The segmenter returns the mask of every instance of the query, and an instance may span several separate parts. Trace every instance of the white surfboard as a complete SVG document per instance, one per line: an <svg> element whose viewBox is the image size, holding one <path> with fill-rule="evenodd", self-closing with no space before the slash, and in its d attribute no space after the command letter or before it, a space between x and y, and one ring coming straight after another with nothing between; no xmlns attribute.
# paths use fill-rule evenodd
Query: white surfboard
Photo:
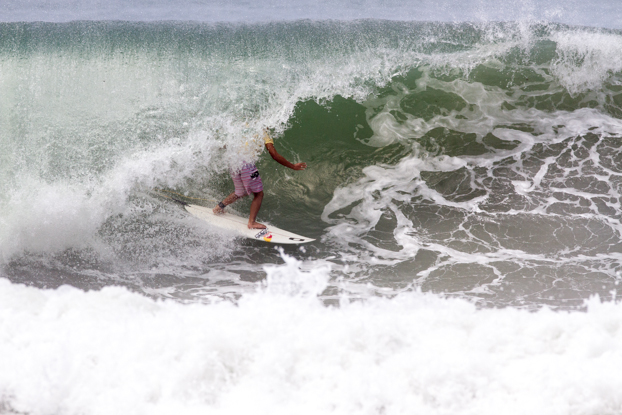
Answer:
<svg viewBox="0 0 622 415"><path fill-rule="evenodd" d="M227 212L218 215L214 214L212 209L196 205L188 204L184 204L184 208L192 215L212 225L222 228L232 230L247 238L273 243L282 244L300 244L315 241L313 239L298 235L278 228L268 224L266 229L248 229L248 218L244 218Z"/></svg>

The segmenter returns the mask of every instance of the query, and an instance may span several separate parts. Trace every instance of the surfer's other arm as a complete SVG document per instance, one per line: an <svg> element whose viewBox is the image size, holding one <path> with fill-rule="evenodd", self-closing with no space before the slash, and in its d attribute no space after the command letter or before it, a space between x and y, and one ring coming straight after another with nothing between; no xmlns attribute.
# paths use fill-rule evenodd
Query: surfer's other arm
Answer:
<svg viewBox="0 0 622 415"><path fill-rule="evenodd" d="M279 163L291 169L296 170L306 170L307 164L302 162L300 163L292 163L279 154L275 148L273 143L266 143L265 145L272 158Z"/></svg>

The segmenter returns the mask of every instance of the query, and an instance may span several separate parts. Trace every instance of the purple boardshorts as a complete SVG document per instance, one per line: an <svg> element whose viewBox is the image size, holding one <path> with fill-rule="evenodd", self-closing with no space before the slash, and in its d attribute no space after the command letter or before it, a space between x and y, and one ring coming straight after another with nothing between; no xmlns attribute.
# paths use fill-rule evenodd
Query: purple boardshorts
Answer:
<svg viewBox="0 0 622 415"><path fill-rule="evenodd" d="M254 164L245 163L240 170L230 172L235 186L235 192L236 196L241 197L263 191L263 186L261 178L257 169Z"/></svg>

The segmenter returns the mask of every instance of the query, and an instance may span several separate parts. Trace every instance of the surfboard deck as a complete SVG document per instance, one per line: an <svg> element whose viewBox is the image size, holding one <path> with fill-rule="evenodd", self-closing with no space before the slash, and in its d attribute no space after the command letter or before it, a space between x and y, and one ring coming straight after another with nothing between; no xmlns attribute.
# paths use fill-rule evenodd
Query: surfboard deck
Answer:
<svg viewBox="0 0 622 415"><path fill-rule="evenodd" d="M226 212L222 214L214 214L212 209L192 204L184 204L184 208L192 215L212 225L217 227L234 231L240 235L250 239L279 244L299 244L311 242L315 240L283 230L268 224L266 229L248 229L248 219Z"/></svg>

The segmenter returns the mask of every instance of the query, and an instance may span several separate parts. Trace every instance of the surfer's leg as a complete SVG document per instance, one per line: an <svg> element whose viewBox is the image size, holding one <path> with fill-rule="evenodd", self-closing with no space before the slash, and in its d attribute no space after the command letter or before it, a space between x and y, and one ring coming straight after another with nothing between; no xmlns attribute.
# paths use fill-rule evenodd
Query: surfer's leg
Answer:
<svg viewBox="0 0 622 415"><path fill-rule="evenodd" d="M214 214L219 214L224 213L224 207L247 195L248 193L246 189L241 176L241 172L238 171L236 172L231 171L231 176L234 183L235 191L228 196L213 209Z"/></svg>
<svg viewBox="0 0 622 415"><path fill-rule="evenodd" d="M246 190L249 194L253 192L254 198L251 204L248 226L249 229L266 229L265 225L256 222L256 218L261 206L263 195L263 184L258 170L254 164L248 164L241 170L241 177Z"/></svg>
<svg viewBox="0 0 622 415"><path fill-rule="evenodd" d="M261 192L254 193L254 198L251 204L250 211L248 226L249 229L264 229L267 227L264 225L256 222L256 218L261 206L263 197L263 191L259 191Z"/></svg>
<svg viewBox="0 0 622 415"><path fill-rule="evenodd" d="M234 191L233 193L232 193L228 196L214 208L213 210L214 214L219 214L224 213L224 208L220 207L220 203L224 206L230 205L232 203L236 201L240 198Z"/></svg>

